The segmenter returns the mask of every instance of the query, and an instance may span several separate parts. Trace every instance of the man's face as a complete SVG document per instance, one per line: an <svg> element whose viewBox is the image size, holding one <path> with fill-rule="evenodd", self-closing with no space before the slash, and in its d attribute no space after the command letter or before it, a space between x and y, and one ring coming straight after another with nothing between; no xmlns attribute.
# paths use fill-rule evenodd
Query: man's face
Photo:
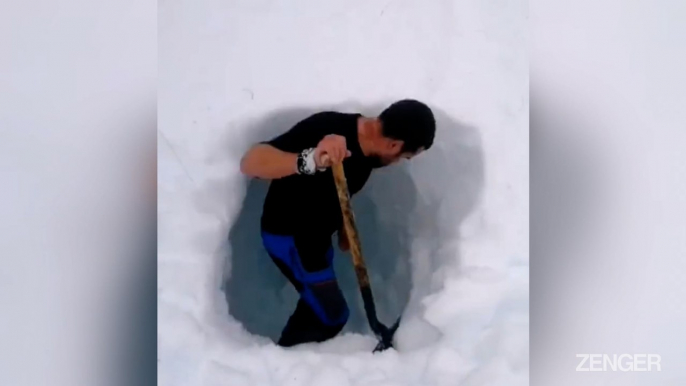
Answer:
<svg viewBox="0 0 686 386"><path fill-rule="evenodd" d="M425 149L421 148L416 152L414 153L403 151L403 142L396 140L390 140L382 146L375 156L371 157L374 169L395 164L404 159L408 160L420 154Z"/></svg>

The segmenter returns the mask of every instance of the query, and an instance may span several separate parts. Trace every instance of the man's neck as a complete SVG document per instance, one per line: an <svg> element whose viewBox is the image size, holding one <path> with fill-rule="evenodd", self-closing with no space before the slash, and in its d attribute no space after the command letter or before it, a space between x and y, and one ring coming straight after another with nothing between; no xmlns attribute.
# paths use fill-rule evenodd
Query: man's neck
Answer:
<svg viewBox="0 0 686 386"><path fill-rule="evenodd" d="M380 126L378 120L373 118L360 117L358 121L358 139L362 152L365 156L369 156L372 154L373 142L374 138L378 135L380 130Z"/></svg>

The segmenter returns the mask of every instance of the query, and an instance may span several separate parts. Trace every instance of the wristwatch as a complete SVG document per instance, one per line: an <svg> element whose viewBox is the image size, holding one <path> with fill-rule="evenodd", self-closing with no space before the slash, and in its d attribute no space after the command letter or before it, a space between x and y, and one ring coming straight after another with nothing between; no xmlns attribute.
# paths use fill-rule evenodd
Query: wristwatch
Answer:
<svg viewBox="0 0 686 386"><path fill-rule="evenodd" d="M315 148L310 148L304 150L298 154L297 161L297 170L298 174L302 174L311 175L315 174L317 170L316 163L314 158L315 152Z"/></svg>

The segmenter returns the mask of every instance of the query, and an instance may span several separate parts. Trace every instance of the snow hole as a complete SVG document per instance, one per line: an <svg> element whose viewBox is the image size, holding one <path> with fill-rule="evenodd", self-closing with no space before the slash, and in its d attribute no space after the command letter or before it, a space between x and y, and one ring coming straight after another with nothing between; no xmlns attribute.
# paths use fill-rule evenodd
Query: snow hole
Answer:
<svg viewBox="0 0 686 386"><path fill-rule="evenodd" d="M441 111L435 111L440 130L433 148L413 161L374 171L367 184L352 200L363 251L369 273L379 319L389 326L400 314L404 318L397 336L398 349L412 350L430 345L440 337L440 331L421 320L422 299L440 290L443 277L459 265L459 225L476 205L483 182L483 160L476 130L449 117ZM262 246L259 229L262 206L268 187L268 182L257 180L243 180L245 189L238 213L230 227L225 246L218 255L224 268L221 283L229 315L257 340L266 344L277 340L298 299L297 292L272 262ZM359 344L347 344L343 352L368 351L374 344L373 335L368 326L350 256L336 250L334 268L351 311L350 319L341 334L333 340L356 339ZM286 109L272 114L250 125L251 143L274 136L316 110Z"/></svg>

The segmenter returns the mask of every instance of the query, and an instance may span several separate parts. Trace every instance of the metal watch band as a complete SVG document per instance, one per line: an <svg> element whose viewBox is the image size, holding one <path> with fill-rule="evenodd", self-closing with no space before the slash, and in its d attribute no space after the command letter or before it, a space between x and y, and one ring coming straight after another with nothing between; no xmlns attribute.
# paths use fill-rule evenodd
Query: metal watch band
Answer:
<svg viewBox="0 0 686 386"><path fill-rule="evenodd" d="M314 160L314 154L315 148L310 148L304 150L298 154L297 163L297 168L298 174L302 174L311 175L315 174L317 170L315 161Z"/></svg>

